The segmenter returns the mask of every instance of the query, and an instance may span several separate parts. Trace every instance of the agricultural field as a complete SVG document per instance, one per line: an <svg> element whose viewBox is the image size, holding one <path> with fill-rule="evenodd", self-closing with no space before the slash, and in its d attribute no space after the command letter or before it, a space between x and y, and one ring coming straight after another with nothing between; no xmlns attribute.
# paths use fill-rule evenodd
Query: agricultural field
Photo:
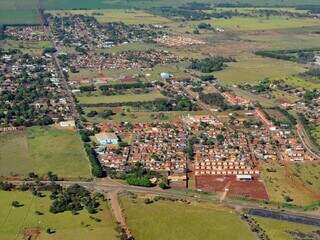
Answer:
<svg viewBox="0 0 320 240"><path fill-rule="evenodd" d="M258 223L263 230L265 230L266 234L269 236L270 240L294 240L296 239L287 232L290 231L299 231L305 233L309 233L318 230L318 228L317 227L301 224L294 223L285 221L282 221L271 219L259 217L254 217L254 218Z"/></svg>
<svg viewBox="0 0 320 240"><path fill-rule="evenodd" d="M36 197L30 192L22 192L14 191L8 192L0 191L0 217L1 221L0 236L0 240L25 239L52 240L68 239L69 240L79 240L92 239L99 240L106 239L106 235L111 240L116 240L117 239L116 225L106 202L101 202L101 211L92 215L85 210L79 211L79 215L73 215L70 211L56 214L50 213L49 208L51 204L49 193L43 193L48 196L42 197ZM11 206L12 201L17 201L23 206L15 208ZM45 231L49 228L56 232L49 234ZM89 216L100 219L101 221L97 222ZM36 210L44 214L42 215L36 214ZM26 238L31 235L33 238Z"/></svg>
<svg viewBox="0 0 320 240"><path fill-rule="evenodd" d="M234 17L230 19L214 19L202 21L194 21L190 23L194 26L197 26L200 22L204 22L209 23L214 26L234 31L246 31L259 30L263 29L266 30L283 29L294 28L314 26L318 26L320 23L320 19L316 19L304 18L306 19L289 18L273 16L269 18L263 17Z"/></svg>
<svg viewBox="0 0 320 240"><path fill-rule="evenodd" d="M0 2L1 6L0 11L0 25L3 24L38 24L39 22L39 18L38 14L37 5L38 1L36 0L27 0L23 1L17 0L1 0Z"/></svg>
<svg viewBox="0 0 320 240"><path fill-rule="evenodd" d="M304 71L304 67L301 65L285 61L267 58L264 58L248 54L237 57L237 62L233 63L229 63L227 68L219 72L216 72L215 75L221 83L226 85L231 84L256 83L266 78L275 79L285 78L285 77L300 73Z"/></svg>
<svg viewBox="0 0 320 240"><path fill-rule="evenodd" d="M0 134L0 142L2 143L0 147L0 164L1 162L0 176L25 176L30 172L35 172L40 175L45 175L48 171L52 171L62 177L71 178L76 178L81 177L86 178L90 178L90 169L86 154L82 146L82 143L77 133L73 130L64 130L51 127L31 127L24 131L11 133L6 133Z"/></svg>
<svg viewBox="0 0 320 240"><path fill-rule="evenodd" d="M142 94L128 94L120 95L104 96L99 94L95 95L84 94L77 96L77 98L81 104L98 104L102 103L106 104L113 103L137 102L144 101L152 101L158 99L165 99L165 98L159 91L155 91L153 92Z"/></svg>
<svg viewBox="0 0 320 240"><path fill-rule="evenodd" d="M185 203L162 200L149 204L145 204L141 198L133 199L123 195L120 199L129 228L137 240L162 239L172 240L179 239L191 240L202 239L247 239L245 240L255 239L254 235L250 231L248 226L240 220L240 216L231 210L215 205L207 203L198 203L194 202L188 205ZM230 231L230 226L231 226L238 231Z"/></svg>

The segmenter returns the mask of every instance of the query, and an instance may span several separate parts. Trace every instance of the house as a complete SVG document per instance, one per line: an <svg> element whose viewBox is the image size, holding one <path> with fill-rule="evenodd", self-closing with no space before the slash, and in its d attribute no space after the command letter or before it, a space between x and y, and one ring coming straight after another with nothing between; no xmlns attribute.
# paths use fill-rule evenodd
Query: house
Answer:
<svg viewBox="0 0 320 240"><path fill-rule="evenodd" d="M101 132L103 133L96 134L95 137L100 145L105 145L118 144L118 138L116 134L114 133L109 133Z"/></svg>
<svg viewBox="0 0 320 240"><path fill-rule="evenodd" d="M60 126L66 128L74 128L75 126L75 121L74 120L70 120L68 121L64 121L60 122Z"/></svg>
<svg viewBox="0 0 320 240"><path fill-rule="evenodd" d="M237 180L244 181L251 181L253 179L251 175L238 175L236 176Z"/></svg>

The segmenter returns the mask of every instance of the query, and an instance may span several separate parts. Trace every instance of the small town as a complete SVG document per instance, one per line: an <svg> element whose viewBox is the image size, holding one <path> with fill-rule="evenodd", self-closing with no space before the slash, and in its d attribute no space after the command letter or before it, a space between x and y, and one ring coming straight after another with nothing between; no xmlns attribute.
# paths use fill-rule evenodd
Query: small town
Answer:
<svg viewBox="0 0 320 240"><path fill-rule="evenodd" d="M312 0L288 0L280 2L251 0L232 2L179 1L173 2L156 0L136 1L91 1L51 0L33 1L3 0L0 9L0 210L0 240L84 239L137 240L179 239L190 240L208 239L231 240L319 240L320 210L320 45L320 5Z"/></svg>

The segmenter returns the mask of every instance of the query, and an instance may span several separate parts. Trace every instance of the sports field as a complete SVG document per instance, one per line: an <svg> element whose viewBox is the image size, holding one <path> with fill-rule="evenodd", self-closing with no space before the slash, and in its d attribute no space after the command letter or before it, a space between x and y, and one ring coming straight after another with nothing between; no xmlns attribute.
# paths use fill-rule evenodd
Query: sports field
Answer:
<svg viewBox="0 0 320 240"><path fill-rule="evenodd" d="M82 143L78 135L75 131L58 129L51 127L32 127L24 131L11 133L4 133L0 134L0 166L0 176L25 176L30 172L34 172L40 175L43 175L50 171L54 172L60 176L74 178L82 177L86 178L90 177L90 169L86 154L82 146Z"/></svg>
<svg viewBox="0 0 320 240"><path fill-rule="evenodd" d="M110 103L118 103L133 102L148 101L152 101L158 99L163 99L165 98L160 92L156 91L154 92L143 94L134 94L114 95L110 96L96 95L82 95L77 97L77 98L81 104L89 104Z"/></svg>
<svg viewBox="0 0 320 240"><path fill-rule="evenodd" d="M129 228L133 234L136 240L161 240L159 239L173 240L182 239L187 240L210 239L222 239L245 240L256 239L250 231L247 225L241 221L239 216L231 210L215 205L207 203L192 203L188 205L186 203L166 201L161 200L150 204L145 204L142 199L131 199L125 195L120 198L123 207L127 222ZM236 231L230 230L235 228Z"/></svg>
<svg viewBox="0 0 320 240"><path fill-rule="evenodd" d="M262 229L266 231L266 233L270 238L270 240L294 240L296 239L287 232L291 231L299 231L304 233L308 233L319 229L316 227L311 226L307 225L294 223L283 221L259 217L254 217L254 218L258 223Z"/></svg>
<svg viewBox="0 0 320 240"><path fill-rule="evenodd" d="M30 192L20 192L16 191L8 192L0 191L0 222L1 226L0 231L0 240L22 240L26 239L49 240L59 240L63 239L74 240L85 240L89 239L102 240L116 240L117 238L116 226L106 202L101 202L101 211L96 214L91 215L85 210L79 211L79 215L74 215L70 212L68 212L53 214L48 211L51 203L48 192L46 197L36 197ZM14 208L10 205L14 200L24 205L22 207ZM56 233L49 234L45 231L49 228ZM89 217L92 216L101 220L100 223ZM36 211L40 211L43 215L36 214ZM32 238L28 238L31 234Z"/></svg>

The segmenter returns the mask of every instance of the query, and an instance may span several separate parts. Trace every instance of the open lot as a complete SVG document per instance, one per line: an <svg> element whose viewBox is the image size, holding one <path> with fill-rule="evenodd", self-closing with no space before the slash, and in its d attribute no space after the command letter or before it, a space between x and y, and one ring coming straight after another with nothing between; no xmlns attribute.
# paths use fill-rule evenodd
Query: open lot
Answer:
<svg viewBox="0 0 320 240"><path fill-rule="evenodd" d="M48 192L46 197L36 197L29 192L20 192L16 191L8 192L0 191L0 217L1 221L0 236L1 240L23 239L52 240L68 239L69 240L80 240L93 239L98 240L107 239L114 240L118 239L115 229L116 226L106 202L101 202L101 211L91 216L86 210L79 211L79 215L74 215L70 212L67 212L55 214L48 212L51 202ZM11 206L12 201L17 201L24 206L15 208ZM90 218L90 216L101 219L100 223ZM56 233L49 234L45 231L49 228ZM40 211L44 215L37 215L35 211ZM27 238L30 233L33 238Z"/></svg>
<svg viewBox="0 0 320 240"><path fill-rule="evenodd" d="M210 239L247 239L245 240L256 239L250 231L247 225L241 221L239 216L230 209L226 209L216 205L201 203L192 203L188 205L186 203L166 201L161 200L150 204L145 204L142 199L131 199L126 196L120 198L129 228L137 240L162 239L170 240L183 239L187 240ZM231 226L238 231L230 231L230 226Z"/></svg>
<svg viewBox="0 0 320 240"><path fill-rule="evenodd" d="M158 99L163 99L165 98L160 92L156 91L153 92L144 94L132 94L116 95L108 96L98 95L83 95L77 96L77 98L81 104L86 104L113 103L137 102L142 101L152 101Z"/></svg>
<svg viewBox="0 0 320 240"><path fill-rule="evenodd" d="M316 227L306 225L302 224L293 223L285 221L282 221L271 219L259 217L254 217L254 218L258 223L262 229L266 231L266 233L270 238L270 240L292 240L296 239L287 232L290 231L299 231L305 233L306 233L318 230L318 228Z"/></svg>
<svg viewBox="0 0 320 240"><path fill-rule="evenodd" d="M267 190L269 196L271 201L280 202L285 202L286 196L292 199L287 203L291 203L302 206L308 205L318 200L317 194L308 185L305 178L308 173L307 171L303 170L304 174L300 174L300 178L296 177L290 166L281 165L276 161L272 161L261 164L262 177L266 186ZM317 170L312 170L313 174L310 178L312 178Z"/></svg>
<svg viewBox="0 0 320 240"><path fill-rule="evenodd" d="M16 48L20 50L24 53L27 53L33 55L41 55L43 52L44 48L48 48L53 46L52 45L51 42L47 41L23 41L7 40L4 40L0 41L0 47L6 49L11 49Z"/></svg>
<svg viewBox="0 0 320 240"><path fill-rule="evenodd" d="M30 172L34 172L38 174L43 175L50 171L55 173L62 177L73 178L81 177L86 178L90 178L90 169L86 154L82 146L82 143L77 133L72 130L68 130L56 129L52 127L32 127L24 131L0 134L0 142L2 143L0 147L0 164L1 162L0 176L25 176Z"/></svg>

